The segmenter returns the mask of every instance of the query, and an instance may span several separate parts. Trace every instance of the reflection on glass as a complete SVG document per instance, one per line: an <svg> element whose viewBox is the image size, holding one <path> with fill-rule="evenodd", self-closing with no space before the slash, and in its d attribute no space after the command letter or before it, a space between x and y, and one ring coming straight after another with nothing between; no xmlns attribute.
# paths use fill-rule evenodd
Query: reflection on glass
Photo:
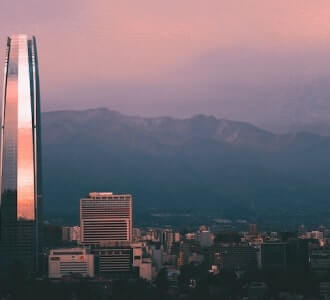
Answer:
<svg viewBox="0 0 330 300"><path fill-rule="evenodd" d="M25 35L16 35L8 38L5 71L1 140L1 171L0 234L2 249L8 257L12 256L15 260L19 259L32 266L36 265L39 242L40 205L41 195L40 167L40 152L39 87L38 70L35 38L29 38Z"/></svg>

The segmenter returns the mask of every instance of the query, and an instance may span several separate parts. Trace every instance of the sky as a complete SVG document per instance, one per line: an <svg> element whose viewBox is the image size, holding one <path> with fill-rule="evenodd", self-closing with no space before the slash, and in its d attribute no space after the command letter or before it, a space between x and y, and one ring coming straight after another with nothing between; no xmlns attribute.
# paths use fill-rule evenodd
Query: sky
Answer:
<svg viewBox="0 0 330 300"><path fill-rule="evenodd" d="M328 0L155 0L27 0L0 0L0 67L4 62L6 36L17 33L25 33L37 36L39 56L42 102L42 111L107 107L130 115L187 117L201 113L250 122L266 127L277 122L327 120L330 110L330 5Z"/></svg>

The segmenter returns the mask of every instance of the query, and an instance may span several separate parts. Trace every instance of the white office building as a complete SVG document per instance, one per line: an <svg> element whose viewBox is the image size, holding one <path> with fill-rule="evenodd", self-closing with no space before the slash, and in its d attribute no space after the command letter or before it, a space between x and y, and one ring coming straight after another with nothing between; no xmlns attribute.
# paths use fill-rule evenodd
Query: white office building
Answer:
<svg viewBox="0 0 330 300"><path fill-rule="evenodd" d="M121 242L132 242L132 195L128 194L122 195L116 195L110 192L94 192L89 194L89 198L84 198L80 200L80 216L81 238L81 243L85 245L92 245L96 246L108 241L112 242L116 241Z"/></svg>
<svg viewBox="0 0 330 300"><path fill-rule="evenodd" d="M52 279L59 279L66 276L75 276L90 277L94 277L94 255L88 253L86 249L82 248L71 248L69 249L54 249L50 251L49 260L48 259L49 264L48 277Z"/></svg>

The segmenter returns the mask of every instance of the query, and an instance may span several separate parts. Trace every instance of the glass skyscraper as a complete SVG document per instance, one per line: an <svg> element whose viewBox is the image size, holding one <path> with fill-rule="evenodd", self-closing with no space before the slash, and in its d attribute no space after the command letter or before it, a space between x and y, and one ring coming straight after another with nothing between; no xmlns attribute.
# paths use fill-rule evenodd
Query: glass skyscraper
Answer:
<svg viewBox="0 0 330 300"><path fill-rule="evenodd" d="M41 155L40 132L40 99L38 65L36 42L35 37L29 37L25 35L15 35L8 38L7 45L3 91L1 141L1 149L0 156L1 169L0 226L0 246L2 267L6 264L24 264L26 269L30 272L36 272L38 265L38 257L40 252L41 204L42 197L41 184Z"/></svg>

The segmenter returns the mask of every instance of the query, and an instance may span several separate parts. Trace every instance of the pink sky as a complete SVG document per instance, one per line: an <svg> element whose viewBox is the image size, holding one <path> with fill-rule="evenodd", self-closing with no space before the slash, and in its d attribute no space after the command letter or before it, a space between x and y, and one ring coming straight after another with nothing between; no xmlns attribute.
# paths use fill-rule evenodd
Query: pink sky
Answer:
<svg viewBox="0 0 330 300"><path fill-rule="evenodd" d="M318 81L330 77L330 2L326 0L278 0L274 1L256 0L123 0L119 1L105 0L31 0L27 1L11 0L0 0L0 43L3 47L0 64L3 65L6 36L15 33L36 34L38 41L43 103L43 110L106 106L129 114L187 116L198 113L209 113L230 118L261 122L265 115L277 112L278 116L291 98L298 97L311 85L319 89Z"/></svg>

